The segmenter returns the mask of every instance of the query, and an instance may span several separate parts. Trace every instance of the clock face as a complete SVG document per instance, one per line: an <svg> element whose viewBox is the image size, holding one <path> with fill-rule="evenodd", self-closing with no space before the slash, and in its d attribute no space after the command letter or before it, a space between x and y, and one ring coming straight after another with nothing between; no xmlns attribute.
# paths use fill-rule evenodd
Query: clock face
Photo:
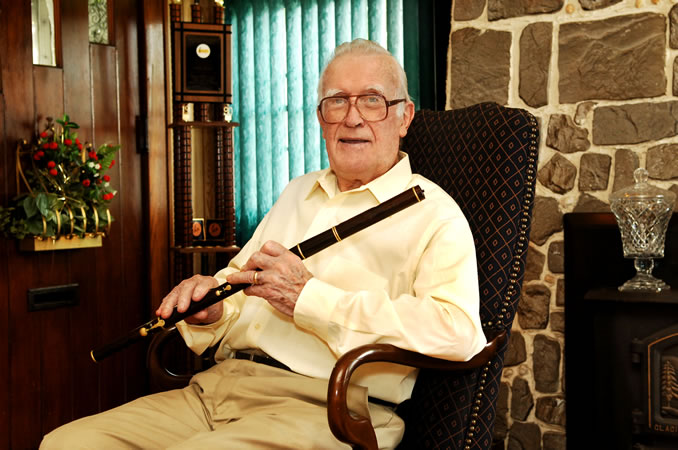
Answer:
<svg viewBox="0 0 678 450"><path fill-rule="evenodd" d="M200 237L203 231L203 228L201 223L197 221L194 221L192 225L192 235L195 237Z"/></svg>
<svg viewBox="0 0 678 450"><path fill-rule="evenodd" d="M218 36L209 36L201 34L188 34L185 38L186 51L185 68L185 77L186 89L190 91L211 92L221 92L223 89L223 78L222 45L222 38Z"/></svg>
<svg viewBox="0 0 678 450"><path fill-rule="evenodd" d="M213 222L209 225L208 230L208 232L211 237L217 237L221 235L222 228L220 224L215 222Z"/></svg>
<svg viewBox="0 0 678 450"><path fill-rule="evenodd" d="M200 43L196 48L196 53L198 57L204 59L210 56L211 50L209 45L204 43Z"/></svg>

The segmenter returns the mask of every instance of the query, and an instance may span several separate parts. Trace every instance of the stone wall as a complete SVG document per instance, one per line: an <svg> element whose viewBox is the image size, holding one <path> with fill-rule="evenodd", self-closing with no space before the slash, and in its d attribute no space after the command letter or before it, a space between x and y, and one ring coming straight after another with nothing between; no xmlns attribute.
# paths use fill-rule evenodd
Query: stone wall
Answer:
<svg viewBox="0 0 678 450"><path fill-rule="evenodd" d="M675 0L453 0L448 60L447 109L488 101L529 110L539 119L541 130L537 194L534 210L527 273L506 361L494 437L504 440L508 449L565 449L565 389L563 377L564 317L563 213L575 211L609 211L609 194L633 183L632 171L639 166L648 169L652 184L678 193L678 4Z"/></svg>

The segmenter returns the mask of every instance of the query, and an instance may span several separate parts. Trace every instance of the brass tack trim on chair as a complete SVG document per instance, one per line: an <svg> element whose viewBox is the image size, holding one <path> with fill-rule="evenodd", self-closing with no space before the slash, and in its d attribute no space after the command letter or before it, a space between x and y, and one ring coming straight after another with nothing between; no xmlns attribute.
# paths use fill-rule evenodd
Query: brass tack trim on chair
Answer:
<svg viewBox="0 0 678 450"><path fill-rule="evenodd" d="M533 115L527 115L530 129L525 135L529 136L530 141L525 148L527 152L527 166L525 170L526 181L522 195L518 234L514 249L513 261L509 266L509 285L502 294L502 307L495 321L490 320L482 324L483 329L492 328L505 331L514 314L510 311L512 303L519 291L519 277L523 265L522 260L529 247L529 241L528 230L531 211L535 196L536 174L536 164L538 153L538 125ZM466 444L464 448L469 450L472 443L471 439L475 436L479 407L487 381L489 370L492 365L489 360L487 364L481 371L479 385L474 395L475 398L470 422L473 427L467 433L465 439Z"/></svg>

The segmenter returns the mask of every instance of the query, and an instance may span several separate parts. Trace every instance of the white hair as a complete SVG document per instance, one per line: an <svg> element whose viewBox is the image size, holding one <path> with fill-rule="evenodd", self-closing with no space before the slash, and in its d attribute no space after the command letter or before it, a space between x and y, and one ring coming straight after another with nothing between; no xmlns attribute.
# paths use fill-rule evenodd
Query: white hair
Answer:
<svg viewBox="0 0 678 450"><path fill-rule="evenodd" d="M411 101L408 91L407 84L407 77L405 71L397 60L392 54L377 43L369 40L359 38L352 41L343 43L335 48L329 60L324 67L319 79L318 86L318 102L327 94L323 92L324 86L324 80L327 69L335 59L341 56L350 54L353 55L375 55L388 56L395 71L396 82L397 86L396 91L396 97L405 98L407 102ZM397 105L397 112L398 116L402 116L405 107L405 103L401 103Z"/></svg>

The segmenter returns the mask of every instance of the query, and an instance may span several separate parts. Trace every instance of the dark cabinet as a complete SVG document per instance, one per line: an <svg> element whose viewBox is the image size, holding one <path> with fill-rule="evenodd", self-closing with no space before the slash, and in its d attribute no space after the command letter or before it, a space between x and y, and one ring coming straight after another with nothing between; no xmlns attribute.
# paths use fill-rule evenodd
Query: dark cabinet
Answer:
<svg viewBox="0 0 678 450"><path fill-rule="evenodd" d="M657 259L653 274L673 286L671 291L656 293L621 292L617 288L635 274L632 260L623 258L621 235L612 213L571 213L564 216L565 262L565 364L567 427L567 448L606 448L623 449L644 448L678 448L678 416L674 412L678 404L678 378L672 379L671 372L678 367L678 214L673 215L666 237L665 258Z"/></svg>

